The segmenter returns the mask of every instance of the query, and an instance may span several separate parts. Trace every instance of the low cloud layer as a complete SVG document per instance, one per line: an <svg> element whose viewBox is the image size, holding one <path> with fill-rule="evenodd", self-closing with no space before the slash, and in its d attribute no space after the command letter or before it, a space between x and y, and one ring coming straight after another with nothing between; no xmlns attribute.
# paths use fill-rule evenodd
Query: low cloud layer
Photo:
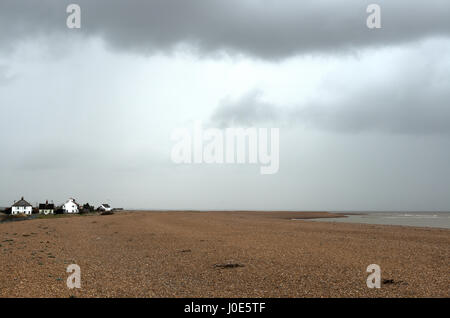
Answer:
<svg viewBox="0 0 450 318"><path fill-rule="evenodd" d="M438 44L431 42L410 50L404 50L400 53L391 52L393 59L379 66L383 68L376 77L370 71L373 66L366 67L362 62L359 71L360 76L348 78L348 74L353 74L352 68L345 73L331 74L317 92L313 99L294 105L279 105L266 101L262 91L251 92L236 100L227 100L221 103L211 116L211 121L218 126L232 126L239 125L248 126L265 124L269 122L273 125L301 125L306 127L335 132L354 133L371 131L387 133L412 134L450 134L450 62L448 58L450 51L450 43Z"/></svg>
<svg viewBox="0 0 450 318"><path fill-rule="evenodd" d="M8 67L4 65L0 65L0 86L6 85L11 82L14 78L14 76L9 74L8 73Z"/></svg>
<svg viewBox="0 0 450 318"><path fill-rule="evenodd" d="M256 90L250 92L237 100L232 100L228 98L221 101L219 106L213 114L211 120L213 123L222 128L240 125L249 126L255 123L259 123L269 121L274 122L280 119L279 110L272 104L263 101L262 99L263 92Z"/></svg>
<svg viewBox="0 0 450 318"><path fill-rule="evenodd" d="M332 53L370 46L382 46L418 40L428 37L450 37L449 0L414 1L408 0L389 1L385 0L377 1L382 7L382 29L370 30L366 27L366 7L374 1L351 0L343 2L318 0L297 1L285 0L281 6L278 0L247 1L233 0L188 1L170 0L151 0L147 1L131 0L77 0L82 10L82 26L80 30L70 30L66 28L66 6L73 1L44 0L31 2L26 0L3 0L0 4L0 31L1 45L8 47L23 40L54 33L66 36L77 34L100 37L117 50L128 50L145 54L162 51L169 52L178 47L182 46L203 55L214 55L218 53L242 54L268 60L280 59L305 53L318 52Z"/></svg>

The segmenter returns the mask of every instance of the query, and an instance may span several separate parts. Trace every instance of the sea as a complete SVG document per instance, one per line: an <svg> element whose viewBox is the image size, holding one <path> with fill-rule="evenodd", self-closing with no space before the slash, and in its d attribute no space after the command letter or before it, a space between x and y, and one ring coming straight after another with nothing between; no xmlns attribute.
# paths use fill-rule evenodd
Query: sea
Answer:
<svg viewBox="0 0 450 318"><path fill-rule="evenodd" d="M341 213L347 216L344 218L332 218L310 219L311 221L328 222L359 223L371 224L390 225L410 226L417 227L429 227L450 229L450 212L350 212L332 212L335 213Z"/></svg>

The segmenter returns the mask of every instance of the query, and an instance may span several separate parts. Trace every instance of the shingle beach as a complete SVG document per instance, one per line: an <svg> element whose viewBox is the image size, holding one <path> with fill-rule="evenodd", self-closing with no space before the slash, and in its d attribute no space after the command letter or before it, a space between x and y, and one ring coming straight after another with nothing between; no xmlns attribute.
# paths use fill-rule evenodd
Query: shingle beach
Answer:
<svg viewBox="0 0 450 318"><path fill-rule="evenodd" d="M311 217L311 213L265 212L122 212L109 215L72 216L4 223L0 224L0 297L450 297L450 230L445 229L319 222L292 220ZM366 267L371 264L380 264L383 284L380 289L368 289ZM65 270L72 263L81 267L81 289L70 289L65 285L69 274ZM325 218L332 214L322 213Z"/></svg>

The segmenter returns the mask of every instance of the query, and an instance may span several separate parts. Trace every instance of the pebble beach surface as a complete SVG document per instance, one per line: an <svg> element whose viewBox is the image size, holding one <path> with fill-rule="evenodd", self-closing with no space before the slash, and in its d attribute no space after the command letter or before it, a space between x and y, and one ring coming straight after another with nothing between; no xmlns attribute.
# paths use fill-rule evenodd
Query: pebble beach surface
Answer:
<svg viewBox="0 0 450 318"><path fill-rule="evenodd" d="M126 211L108 215L64 216L0 224L0 297L450 297L450 230L446 229L339 223L327 223L291 220L334 216L328 213L286 212L159 212ZM369 289L366 284L367 275L366 269L369 264L378 264L381 268L382 285L380 289ZM72 263L81 267L81 289L69 289L65 283L70 274L65 270Z"/></svg>

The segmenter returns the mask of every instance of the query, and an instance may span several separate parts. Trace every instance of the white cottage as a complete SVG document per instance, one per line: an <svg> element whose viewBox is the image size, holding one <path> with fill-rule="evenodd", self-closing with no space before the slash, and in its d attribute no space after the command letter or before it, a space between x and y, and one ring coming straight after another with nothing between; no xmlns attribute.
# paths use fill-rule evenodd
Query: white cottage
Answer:
<svg viewBox="0 0 450 318"><path fill-rule="evenodd" d="M98 210L103 211L112 211L112 209L110 205L108 204L101 204L103 205L99 206Z"/></svg>
<svg viewBox="0 0 450 318"><path fill-rule="evenodd" d="M31 215L32 213L32 205L26 201L25 201L23 197L18 201L13 204L11 208L11 214L14 215L20 214Z"/></svg>
<svg viewBox="0 0 450 318"><path fill-rule="evenodd" d="M64 213L71 213L69 214L75 213L79 213L79 207L75 200L76 199L70 198L67 202L63 204L62 208L64 211Z"/></svg>

